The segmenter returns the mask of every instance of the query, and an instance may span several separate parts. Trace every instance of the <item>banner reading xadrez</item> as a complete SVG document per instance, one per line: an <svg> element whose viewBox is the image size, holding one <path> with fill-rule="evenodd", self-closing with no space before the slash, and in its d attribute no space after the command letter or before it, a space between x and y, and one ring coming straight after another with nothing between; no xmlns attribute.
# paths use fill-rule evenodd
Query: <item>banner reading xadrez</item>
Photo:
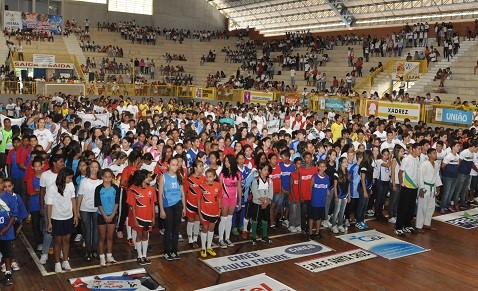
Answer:
<svg viewBox="0 0 478 291"><path fill-rule="evenodd" d="M388 102L376 100L366 100L366 110L365 115L368 116L373 115L382 119L388 119L389 115L392 115L396 117L397 121L402 121L406 118L410 119L411 122L418 122L420 119L420 104L415 104L395 102Z"/></svg>
<svg viewBox="0 0 478 291"><path fill-rule="evenodd" d="M264 290L274 290L291 291L295 291L292 288L268 276L263 273L256 275L233 281L197 290L198 291L234 291L257 290L257 291Z"/></svg>
<svg viewBox="0 0 478 291"><path fill-rule="evenodd" d="M233 255L204 260L202 261L220 273L239 270L252 267L274 263L293 259L306 256L314 255L330 251L333 249L314 241L310 241L308 242L300 243L273 248Z"/></svg>

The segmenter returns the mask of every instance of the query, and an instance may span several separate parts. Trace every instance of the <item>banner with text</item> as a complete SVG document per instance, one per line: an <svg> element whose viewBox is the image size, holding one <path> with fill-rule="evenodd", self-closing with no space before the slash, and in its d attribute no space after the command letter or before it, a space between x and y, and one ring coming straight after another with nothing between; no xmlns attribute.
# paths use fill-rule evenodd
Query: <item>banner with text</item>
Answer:
<svg viewBox="0 0 478 291"><path fill-rule="evenodd" d="M136 269L106 274L75 278L69 279L71 285L75 291L87 291L91 290L100 291L104 290L129 291L148 291L155 290L153 291L166 290L161 286L148 274L144 268Z"/></svg>
<svg viewBox="0 0 478 291"><path fill-rule="evenodd" d="M440 122L451 124L455 124L466 125L468 126L472 124L473 120L473 113L472 111L468 111L448 108L436 108L435 111L435 121Z"/></svg>
<svg viewBox="0 0 478 291"><path fill-rule="evenodd" d="M361 232L343 235L336 237L363 249L390 260L399 258L424 252L428 250L413 244L395 238L379 232L375 230L370 230Z"/></svg>
<svg viewBox="0 0 478 291"><path fill-rule="evenodd" d="M23 61L14 61L14 64L15 68L38 68L59 69L72 70L75 68L73 63L61 63L45 64Z"/></svg>
<svg viewBox="0 0 478 291"><path fill-rule="evenodd" d="M215 95L215 89L213 88L205 88L197 87L195 96L196 98L207 99L214 99Z"/></svg>
<svg viewBox="0 0 478 291"><path fill-rule="evenodd" d="M36 64L46 66L50 66L55 64L55 55L36 54L33 54L33 63Z"/></svg>
<svg viewBox="0 0 478 291"><path fill-rule="evenodd" d="M307 241L309 242L300 243L267 249L227 256L204 260L203 262L218 272L222 273L244 269L268 264L280 262L302 257L324 253L332 250L331 248L314 241Z"/></svg>
<svg viewBox="0 0 478 291"><path fill-rule="evenodd" d="M245 104L253 103L253 104L257 103L262 104L266 104L271 101L273 100L273 96L274 96L272 92L268 92L250 91L244 91L244 96L243 100Z"/></svg>
<svg viewBox="0 0 478 291"><path fill-rule="evenodd" d="M23 29L22 28L22 16L21 12L15 11L11 11L5 10L4 13L4 29L8 29L14 31Z"/></svg>
<svg viewBox="0 0 478 291"><path fill-rule="evenodd" d="M106 113L102 114L93 114L77 113L77 114L82 120L83 125L87 120L91 123L92 127L96 127L109 126L109 114Z"/></svg>
<svg viewBox="0 0 478 291"><path fill-rule="evenodd" d="M52 15L37 13L30 12L8 11L4 11L4 27L13 30L31 30L35 32L47 32L51 31L54 34L61 34L61 27L63 20L62 16L56 15Z"/></svg>
<svg viewBox="0 0 478 291"><path fill-rule="evenodd" d="M233 281L197 290L198 291L260 291L273 290L292 291L296 290L268 276L263 273L256 275Z"/></svg>
<svg viewBox="0 0 478 291"><path fill-rule="evenodd" d="M322 97L320 98L319 99L319 106L321 110L332 110L338 112L353 112L354 108L354 104L355 102L349 100L337 99L333 99Z"/></svg>
<svg viewBox="0 0 478 291"><path fill-rule="evenodd" d="M376 257L376 255L366 251L359 249L349 251L340 253L338 253L333 255L302 262L296 264L301 267L313 273L316 273L335 268L347 265L366 260L371 259Z"/></svg>
<svg viewBox="0 0 478 291"><path fill-rule="evenodd" d="M466 229L472 229L478 227L478 208L452 213L444 215L434 216L433 219L439 221L455 226Z"/></svg>
<svg viewBox="0 0 478 291"><path fill-rule="evenodd" d="M295 93L278 92L275 94L281 94L280 95L279 99L276 95L276 100L280 99L281 103L283 104L287 104L293 106L298 105L300 101L301 96L299 94Z"/></svg>
<svg viewBox="0 0 478 291"><path fill-rule="evenodd" d="M396 117L397 121L401 121L403 122L406 117L412 122L416 122L420 121L420 104L403 103L395 102L390 102L375 100L367 100L366 103L365 115L368 116L373 115L382 119L388 119L389 115L392 115Z"/></svg>
<svg viewBox="0 0 478 291"><path fill-rule="evenodd" d="M268 133L270 134L274 133L279 132L279 131L281 124L281 120L277 119L275 120L271 120L267 121L267 125Z"/></svg>
<svg viewBox="0 0 478 291"><path fill-rule="evenodd" d="M2 129L4 126L4 119L9 118L11 122L11 125L13 126L17 125L15 126L21 127L21 124L25 121L25 117L19 118L10 118L2 114L0 114L0 120Z"/></svg>
<svg viewBox="0 0 478 291"><path fill-rule="evenodd" d="M420 62L409 62L401 60L395 63L395 76L394 80L400 80L401 77L405 81L411 81L418 80L420 77Z"/></svg>

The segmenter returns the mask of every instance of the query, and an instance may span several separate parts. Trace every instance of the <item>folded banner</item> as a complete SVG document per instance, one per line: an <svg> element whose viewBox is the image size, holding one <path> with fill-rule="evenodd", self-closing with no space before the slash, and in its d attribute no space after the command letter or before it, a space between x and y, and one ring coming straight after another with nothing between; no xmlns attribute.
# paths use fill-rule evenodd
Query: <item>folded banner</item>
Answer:
<svg viewBox="0 0 478 291"><path fill-rule="evenodd" d="M273 290L292 291L296 290L262 273L260 274L233 281L197 290L198 291L234 291L257 290L257 291L264 290Z"/></svg>
<svg viewBox="0 0 478 291"><path fill-rule="evenodd" d="M2 114L0 114L0 120L2 129L4 126L4 119L9 118L11 120L11 124L12 126L16 125L20 127L22 126L20 125L24 122L25 118L10 118Z"/></svg>
<svg viewBox="0 0 478 291"><path fill-rule="evenodd" d="M166 290L161 286L148 274L144 268L135 269L119 272L98 275L83 277L73 278L69 280L74 290L79 291L87 291L91 290L100 291L104 290L131 291L148 291L155 290L153 291Z"/></svg>
<svg viewBox="0 0 478 291"><path fill-rule="evenodd" d="M337 236L341 239L356 246L369 251L390 260L399 258L424 252L428 250L418 246L395 238L379 232L375 230L369 230L367 231Z"/></svg>
<svg viewBox="0 0 478 291"><path fill-rule="evenodd" d="M106 113L102 114L91 114L79 113L77 114L82 120L83 125L86 121L87 121L91 122L92 126L92 127L96 127L109 126L109 114Z"/></svg>
<svg viewBox="0 0 478 291"><path fill-rule="evenodd" d="M359 249L349 251L340 253L338 253L333 255L302 262L295 264L313 273L316 273L335 268L347 265L377 257L376 255L366 251Z"/></svg>
<svg viewBox="0 0 478 291"><path fill-rule="evenodd" d="M478 208L452 213L444 215L435 216L433 219L442 222L466 229L472 229L478 227Z"/></svg>
<svg viewBox="0 0 478 291"><path fill-rule="evenodd" d="M279 132L281 119L277 119L275 120L271 120L267 121L267 125L268 133L270 134L274 133Z"/></svg>
<svg viewBox="0 0 478 291"><path fill-rule="evenodd" d="M293 259L306 256L314 255L331 251L333 249L314 241L309 241L307 242L273 248L233 255L205 260L203 262L220 273L239 270L257 266L269 264Z"/></svg>

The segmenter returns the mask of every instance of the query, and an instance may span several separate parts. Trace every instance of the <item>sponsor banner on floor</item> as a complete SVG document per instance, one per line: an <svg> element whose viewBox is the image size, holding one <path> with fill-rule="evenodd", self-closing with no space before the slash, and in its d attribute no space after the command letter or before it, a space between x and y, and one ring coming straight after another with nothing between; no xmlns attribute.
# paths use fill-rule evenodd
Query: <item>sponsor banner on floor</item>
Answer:
<svg viewBox="0 0 478 291"><path fill-rule="evenodd" d="M144 268L139 268L120 272L110 273L92 276L73 278L69 280L74 290L79 291L87 291L91 290L100 291L104 290L131 291L165 290L162 286L157 283L146 271Z"/></svg>
<svg viewBox="0 0 478 291"><path fill-rule="evenodd" d="M370 259L378 257L375 254L359 249L338 253L333 255L302 262L296 264L301 267L313 273L316 273L339 267Z"/></svg>
<svg viewBox="0 0 478 291"><path fill-rule="evenodd" d="M197 290L198 291L247 291L251 290L260 291L272 290L291 291L296 290L268 276L263 273L256 275L233 281Z"/></svg>
<svg viewBox="0 0 478 291"><path fill-rule="evenodd" d="M388 119L389 115L395 116L398 121L402 121L406 118L410 119L411 122L418 122L420 118L420 104L415 104L395 102L388 102L376 100L366 100L366 111L365 115L368 116L373 115L382 119Z"/></svg>
<svg viewBox="0 0 478 291"><path fill-rule="evenodd" d="M428 250L418 246L395 238L379 232L375 230L369 230L361 232L343 235L337 237L345 241L363 249L390 260L399 258L424 252Z"/></svg>
<svg viewBox="0 0 478 291"><path fill-rule="evenodd" d="M433 219L439 221L453 225L461 228L468 229L478 228L478 208L468 210L452 213L433 217Z"/></svg>
<svg viewBox="0 0 478 291"><path fill-rule="evenodd" d="M280 262L302 257L319 254L331 251L333 249L314 241L307 241L309 242L300 243L255 251L239 254L203 260L203 262L220 273L222 273L244 269L268 264Z"/></svg>

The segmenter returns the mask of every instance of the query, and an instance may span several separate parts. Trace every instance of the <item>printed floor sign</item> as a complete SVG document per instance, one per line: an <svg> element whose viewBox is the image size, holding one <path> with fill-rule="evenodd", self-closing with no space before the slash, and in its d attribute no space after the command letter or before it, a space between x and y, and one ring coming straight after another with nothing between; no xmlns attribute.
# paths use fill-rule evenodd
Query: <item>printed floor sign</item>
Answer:
<svg viewBox="0 0 478 291"><path fill-rule="evenodd" d="M404 241L398 239L374 230L366 231L343 235L336 237L363 249L390 260L399 258L424 252L428 250L408 242Z"/></svg>
<svg viewBox="0 0 478 291"><path fill-rule="evenodd" d="M378 257L374 254L360 249L356 249L354 250L338 253L328 256L297 263L295 264L313 273L316 273L339 267L351 264L370 259Z"/></svg>
<svg viewBox="0 0 478 291"><path fill-rule="evenodd" d="M243 291L256 290L254 291L265 290L263 291L270 290L295 291L292 288L262 273L260 274L233 281L201 289L198 289L198 291Z"/></svg>
<svg viewBox="0 0 478 291"><path fill-rule="evenodd" d="M478 228L478 208L474 208L469 210L451 213L437 216L433 217L433 219L439 221L456 226L461 228L468 229Z"/></svg>
<svg viewBox="0 0 478 291"><path fill-rule="evenodd" d="M244 269L268 264L280 262L297 258L328 252L334 250L315 241L306 242L283 246L255 251L220 257L211 259L203 260L203 262L218 272L222 273Z"/></svg>
<svg viewBox="0 0 478 291"><path fill-rule="evenodd" d="M88 291L92 290L99 291L107 290L128 291L135 291L166 290L161 286L148 274L144 268L138 268L140 269L127 270L127 271L104 274L92 276L75 278L69 279L70 283L75 291Z"/></svg>

